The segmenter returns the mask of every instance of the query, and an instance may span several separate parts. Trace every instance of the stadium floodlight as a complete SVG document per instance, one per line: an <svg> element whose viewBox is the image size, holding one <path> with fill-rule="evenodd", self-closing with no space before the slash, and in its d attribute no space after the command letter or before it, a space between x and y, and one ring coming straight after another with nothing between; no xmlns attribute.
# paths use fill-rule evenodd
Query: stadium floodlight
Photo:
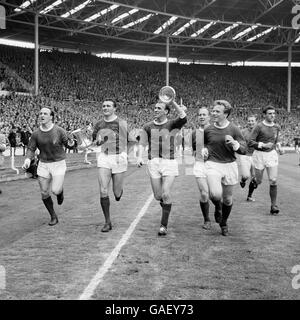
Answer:
<svg viewBox="0 0 300 320"><path fill-rule="evenodd" d="M44 14L45 14L49 12L55 7L61 4L66 1L68 0L58 0L56 1L44 9L39 13Z"/></svg>
<svg viewBox="0 0 300 320"><path fill-rule="evenodd" d="M28 7L35 2L37 1L35 0L28 0L26 1L17 8L14 9L15 12L19 12Z"/></svg>
<svg viewBox="0 0 300 320"><path fill-rule="evenodd" d="M121 20L139 11L139 9L133 9L128 12L122 14L118 16L111 21L112 24L116 23Z"/></svg>
<svg viewBox="0 0 300 320"><path fill-rule="evenodd" d="M251 42L265 35L278 28L277 26L273 26L275 27L271 27L256 35L246 40L249 42Z"/></svg>
<svg viewBox="0 0 300 320"><path fill-rule="evenodd" d="M180 34L186 29L196 22L198 20L193 19L191 20L180 28L175 32L171 35L176 36Z"/></svg>
<svg viewBox="0 0 300 320"><path fill-rule="evenodd" d="M155 14L149 14L145 16L132 22L127 24L123 26L121 27L125 29L128 28L129 28L142 22L147 20Z"/></svg>
<svg viewBox="0 0 300 320"><path fill-rule="evenodd" d="M109 12L114 10L120 6L118 5L111 5L111 6L105 9L104 9L97 13L85 19L84 21L89 22L94 20L101 16L103 16L107 14Z"/></svg>
<svg viewBox="0 0 300 320"><path fill-rule="evenodd" d="M90 3L92 2L92 0L88 0L79 5L62 15L59 17L66 18L72 15L85 7Z"/></svg>
<svg viewBox="0 0 300 320"><path fill-rule="evenodd" d="M178 17L173 16L168 20L161 26L156 30L152 33L157 34L158 34L162 32L166 27L170 26L173 22L177 20Z"/></svg>
<svg viewBox="0 0 300 320"><path fill-rule="evenodd" d="M207 24L203 27L191 35L191 37L196 37L201 34L205 31L212 26L216 24L217 23L213 21Z"/></svg>
<svg viewBox="0 0 300 320"><path fill-rule="evenodd" d="M249 33L251 31L257 28L260 25L254 25L250 27L249 27L235 35L232 39L233 40L235 40L241 38L245 35Z"/></svg>
<svg viewBox="0 0 300 320"><path fill-rule="evenodd" d="M211 37L214 39L216 39L220 37L231 30L235 28L240 24L238 23L234 23L233 25L229 26L223 30L219 32L213 36Z"/></svg>
<svg viewBox="0 0 300 320"><path fill-rule="evenodd" d="M295 43L298 43L300 40L300 34L299 32L298 37L295 41Z"/></svg>

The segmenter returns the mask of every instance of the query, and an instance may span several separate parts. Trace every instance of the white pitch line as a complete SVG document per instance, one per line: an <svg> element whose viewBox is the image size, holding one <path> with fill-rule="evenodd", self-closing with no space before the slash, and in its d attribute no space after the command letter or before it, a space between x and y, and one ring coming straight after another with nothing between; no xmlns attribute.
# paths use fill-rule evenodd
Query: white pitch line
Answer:
<svg viewBox="0 0 300 320"><path fill-rule="evenodd" d="M110 254L93 278L80 296L78 300L86 300L90 299L94 292L97 287L106 273L112 265L117 257L120 251L130 237L136 226L147 210L149 206L153 199L153 194L151 194L142 208L121 239L117 245Z"/></svg>

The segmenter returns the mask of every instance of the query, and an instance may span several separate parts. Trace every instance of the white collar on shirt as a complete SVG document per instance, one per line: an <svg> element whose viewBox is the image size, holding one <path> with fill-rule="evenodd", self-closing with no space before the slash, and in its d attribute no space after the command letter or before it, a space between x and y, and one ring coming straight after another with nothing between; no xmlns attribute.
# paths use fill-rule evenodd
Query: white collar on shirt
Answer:
<svg viewBox="0 0 300 320"><path fill-rule="evenodd" d="M218 126L215 122L214 125L215 127L219 129L223 129L227 127L228 127L228 126L230 123L231 122L227 120L227 122L223 125L225 126L220 127L222 126Z"/></svg>
<svg viewBox="0 0 300 320"><path fill-rule="evenodd" d="M274 122L270 123L272 124L266 122L264 119L262 122L265 126L271 127L274 126Z"/></svg>
<svg viewBox="0 0 300 320"><path fill-rule="evenodd" d="M116 120L118 116L116 115L115 117L109 120L104 119L105 122L111 122Z"/></svg>
<svg viewBox="0 0 300 320"><path fill-rule="evenodd" d="M164 121L160 123L155 120L153 120L154 124L157 125L162 125L166 123L167 123L168 119L165 119Z"/></svg>
<svg viewBox="0 0 300 320"><path fill-rule="evenodd" d="M48 132L49 131L54 127L54 123L52 123L50 127L47 129L42 128L42 126L40 126L40 130L44 132Z"/></svg>

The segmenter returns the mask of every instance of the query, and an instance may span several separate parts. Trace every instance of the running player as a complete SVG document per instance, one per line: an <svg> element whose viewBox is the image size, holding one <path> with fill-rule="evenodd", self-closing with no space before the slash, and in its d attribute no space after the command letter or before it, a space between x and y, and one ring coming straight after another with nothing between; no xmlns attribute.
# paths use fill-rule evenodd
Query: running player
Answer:
<svg viewBox="0 0 300 320"><path fill-rule="evenodd" d="M163 236L167 235L167 230L169 217L172 205L172 201L170 191L175 178L178 174L178 164L175 158L175 139L179 131L187 121L185 110L185 106L180 106L173 100L170 104L175 110L178 115L177 119L169 120L167 116L168 116L170 110L170 106L160 101L155 104L154 113L154 120L144 125L143 130L140 135L140 141L137 164L140 167L143 163L142 156L144 147L148 144L148 153L147 174L149 175L154 196L156 200L160 201L160 205L162 209L161 223L158 234L159 236Z"/></svg>
<svg viewBox="0 0 300 320"><path fill-rule="evenodd" d="M102 105L103 119L96 123L92 135L93 144L94 143L101 147L101 151L97 153L98 178L100 195L100 203L105 219L105 223L101 231L104 232L109 232L112 228L110 213L110 200L108 192L110 182L112 179L112 187L115 198L116 201L120 201L123 193L123 186L125 173L127 170L127 143L128 139L127 122L117 116L116 112L117 106L115 101L111 99L106 99Z"/></svg>
<svg viewBox="0 0 300 320"><path fill-rule="evenodd" d="M227 220L231 212L233 201L233 186L238 183L238 167L236 161L235 152L241 154L245 154L246 150L246 143L238 127L236 126L227 119L231 112L232 108L229 102L225 100L216 100L213 104L212 116L214 121L214 123L204 129L204 143L205 147L202 152L207 161L205 162L206 172L210 198L214 203L221 202L222 200L222 216L217 218L220 219L221 234L225 236L228 236L228 229Z"/></svg>
<svg viewBox="0 0 300 320"><path fill-rule="evenodd" d="M252 156L254 149L255 148L247 146L246 155L240 155L240 162L241 178L240 185L243 189L244 188L248 179L251 178L251 180L249 184L249 188L248 192L247 201L255 201L255 200L252 196L253 192L257 187L257 185L255 175L255 170L253 162ZM254 127L256 124L256 116L254 115L249 115L247 119L247 127L241 131L247 143L247 145L250 140L251 132Z"/></svg>
<svg viewBox="0 0 300 320"><path fill-rule="evenodd" d="M23 165L23 169L28 169L32 160L34 159L36 149L40 150L39 159L40 159L37 170L38 179L43 202L50 215L51 219L49 223L50 227L58 223L58 218L55 212L52 199L50 193L50 185L52 191L57 197L57 203L61 205L64 199L63 186L66 169L66 155L64 147L70 148L74 145L74 141L67 134L65 130L55 124L54 123L54 111L49 107L45 107L40 110L39 117L41 125L32 135L29 141L28 147Z"/></svg>
<svg viewBox="0 0 300 320"><path fill-rule="evenodd" d="M264 169L266 169L270 185L269 189L269 193L271 201L271 205L270 214L277 215L280 211L276 203L277 199L277 187L278 165L278 156L276 149L278 150L280 154L283 154L279 140L280 125L274 123L276 111L272 105L269 105L263 109L264 120L255 126L251 134L249 146L254 148L253 156L253 160L255 168L256 181L258 185L262 183Z"/></svg>
<svg viewBox="0 0 300 320"><path fill-rule="evenodd" d="M195 157L195 161L193 169L193 172L195 176L200 194L200 206L204 219L204 223L202 227L207 230L211 229L211 224L209 216L209 194L204 160L202 154L202 150L204 146L204 129L209 126L210 117L209 114L209 110L205 107L200 107L198 111L198 118L200 126L192 132L192 144L193 156ZM220 222L221 211L222 207L220 202L216 202L217 207L215 209L215 218L216 222Z"/></svg>

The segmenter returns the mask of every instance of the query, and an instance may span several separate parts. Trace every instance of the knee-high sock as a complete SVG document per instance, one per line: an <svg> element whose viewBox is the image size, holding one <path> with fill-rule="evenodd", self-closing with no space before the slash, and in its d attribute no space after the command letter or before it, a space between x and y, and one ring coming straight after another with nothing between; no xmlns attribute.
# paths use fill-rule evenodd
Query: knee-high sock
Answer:
<svg viewBox="0 0 300 320"><path fill-rule="evenodd" d="M168 223L168 221L172 205L173 204L164 204L166 203L161 202L162 211L161 224L162 225L166 227L167 227Z"/></svg>
<svg viewBox="0 0 300 320"><path fill-rule="evenodd" d="M43 202L49 213L51 217L51 218L56 217L56 214L54 210L53 203L51 196L48 197L44 199L42 199Z"/></svg>
<svg viewBox="0 0 300 320"><path fill-rule="evenodd" d="M201 202L200 200L200 205L201 209L204 219L204 221L210 221L209 216L209 204L208 200L207 202Z"/></svg>
<svg viewBox="0 0 300 320"><path fill-rule="evenodd" d="M213 203L215 207L215 212L218 212L222 214L222 201L220 200L211 200Z"/></svg>
<svg viewBox="0 0 300 320"><path fill-rule="evenodd" d="M269 193L270 195L271 201L271 205L273 205L271 206L276 205L277 193L277 185L270 185Z"/></svg>
<svg viewBox="0 0 300 320"><path fill-rule="evenodd" d="M255 185L251 179L251 181L249 185L248 197L251 197L255 188Z"/></svg>
<svg viewBox="0 0 300 320"><path fill-rule="evenodd" d="M100 202L103 213L105 218L105 222L108 223L110 223L110 200L108 196L106 197L100 197Z"/></svg>
<svg viewBox="0 0 300 320"><path fill-rule="evenodd" d="M60 206L63 202L64 198L64 193L62 188L61 194L60 192L57 196L57 201Z"/></svg>
<svg viewBox="0 0 300 320"><path fill-rule="evenodd" d="M220 224L220 226L225 226L227 224L227 220L230 214L232 208L232 204L228 206L223 203L222 206L222 218Z"/></svg>

